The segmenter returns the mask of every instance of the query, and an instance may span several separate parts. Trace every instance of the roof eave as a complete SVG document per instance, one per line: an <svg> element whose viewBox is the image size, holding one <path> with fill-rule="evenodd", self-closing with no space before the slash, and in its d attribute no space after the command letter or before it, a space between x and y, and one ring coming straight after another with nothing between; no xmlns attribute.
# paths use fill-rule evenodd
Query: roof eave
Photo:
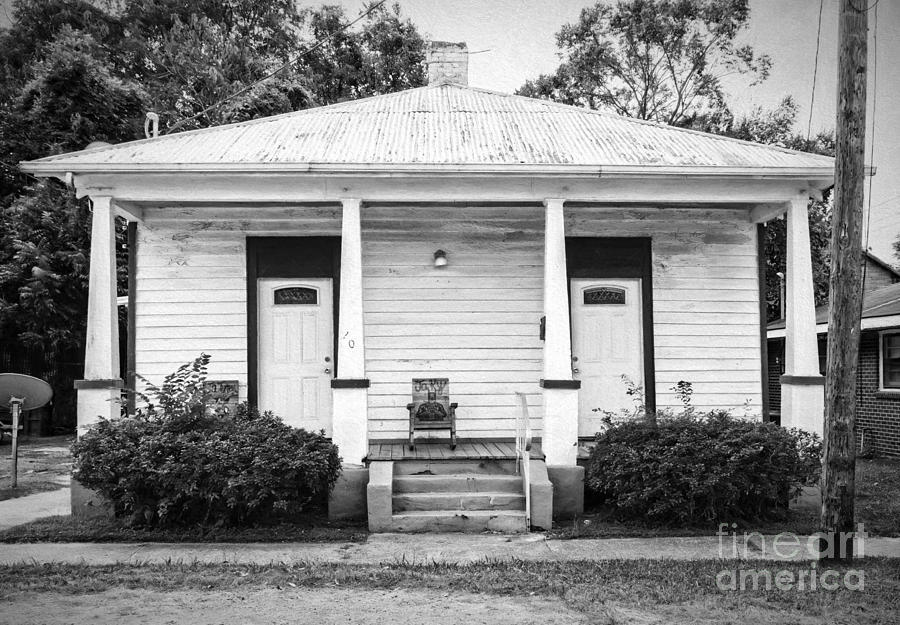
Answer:
<svg viewBox="0 0 900 625"><path fill-rule="evenodd" d="M900 327L900 314L895 313L861 318L861 331L874 330L882 330L890 328ZM771 328L767 330L767 339L776 339L785 338L786 330L783 326L778 328ZM827 335L829 330L827 322L816 323L816 331L817 335Z"/></svg>
<svg viewBox="0 0 900 625"><path fill-rule="evenodd" d="M608 178L687 177L711 178L790 179L832 181L834 174L833 166L778 167L774 166L756 167L688 165L682 166L660 165L636 165L618 166L566 164L428 164L414 163L392 164L362 163L198 163L194 164L176 163L143 164L78 163L27 161L19 164L23 171L39 176L63 177L68 174L132 174L147 173L196 174L225 172L235 174L273 174L288 173L358 175L475 175L483 174L516 176L555 175Z"/></svg>

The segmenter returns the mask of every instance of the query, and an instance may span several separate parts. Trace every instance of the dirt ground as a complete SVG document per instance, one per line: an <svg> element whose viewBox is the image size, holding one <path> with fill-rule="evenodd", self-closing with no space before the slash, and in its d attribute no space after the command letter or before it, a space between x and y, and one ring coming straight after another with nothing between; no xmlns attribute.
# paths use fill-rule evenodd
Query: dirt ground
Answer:
<svg viewBox="0 0 900 625"><path fill-rule="evenodd" d="M818 625L855 622L845 618L805 615L797 611L776 609L759 600L726 602L710 597L686 604L658 605L651 609L611 604L590 603L568 593L566 598L552 599L530 596L508 596L427 590L376 590L332 588L303 589L290 587L281 589L169 592L118 588L95 594L25 593L0 598L0 625L72 625L84 623L111 625L138 623L145 625L269 625L294 624L334 625L423 625L587 625L721 625L726 622L746 625ZM870 622L889 622L876 618Z"/></svg>
<svg viewBox="0 0 900 625"><path fill-rule="evenodd" d="M432 625L524 625L528 624L555 625L598 622L567 606L563 601L532 597L509 597L432 591L339 589L295 589L287 587L282 590L267 589L230 592L162 592L116 589L97 594L68 595L55 593L24 594L8 599L0 598L0 625L59 625L90 622L101 625L118 625L122 623L216 625L306 623L321 625L353 624ZM608 622L646 622L629 620Z"/></svg>
<svg viewBox="0 0 900 625"><path fill-rule="evenodd" d="M0 501L46 491L55 490L69 485L72 467L70 449L74 436L57 436L53 437L20 437L18 449L18 487L14 490L10 488L11 472L12 468L10 439L6 436L0 448Z"/></svg>

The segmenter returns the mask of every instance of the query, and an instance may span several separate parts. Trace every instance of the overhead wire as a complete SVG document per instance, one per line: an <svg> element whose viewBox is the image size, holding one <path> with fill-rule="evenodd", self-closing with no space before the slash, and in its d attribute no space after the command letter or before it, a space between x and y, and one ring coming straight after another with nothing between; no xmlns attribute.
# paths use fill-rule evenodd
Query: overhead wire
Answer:
<svg viewBox="0 0 900 625"><path fill-rule="evenodd" d="M880 0L876 0L872 5L867 7L863 9L856 6L853 0L848 0L848 2L852 8L858 12L867 12L876 8Z"/></svg>
<svg viewBox="0 0 900 625"><path fill-rule="evenodd" d="M868 134L869 146L869 165L874 169L875 124L876 120L877 100L877 48L878 12L877 8L878 0L874 3L873 24L872 85L872 111L871 130ZM866 200L865 229L863 247L864 259L869 250L869 240L871 221L872 195L872 186L874 175L870 173L868 181L868 192ZM862 287L864 293L868 262L864 260L862 271ZM863 297L860 297L860 319L863 311Z"/></svg>
<svg viewBox="0 0 900 625"><path fill-rule="evenodd" d="M811 136L811 128L813 116L816 87L818 63L821 38L821 30L823 10L824 0L820 0L818 16L818 22L816 40L816 47L812 82L812 86L809 111L809 117L807 133L807 144Z"/></svg>

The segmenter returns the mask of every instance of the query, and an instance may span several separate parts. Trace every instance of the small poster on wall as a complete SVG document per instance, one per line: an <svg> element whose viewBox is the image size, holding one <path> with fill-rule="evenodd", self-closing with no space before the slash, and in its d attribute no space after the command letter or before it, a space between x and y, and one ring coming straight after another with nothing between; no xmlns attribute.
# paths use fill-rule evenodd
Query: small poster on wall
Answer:
<svg viewBox="0 0 900 625"><path fill-rule="evenodd" d="M239 381L235 380L208 380L204 382L204 390L208 396L208 410L211 412L217 412L223 410L230 412L234 412L239 402Z"/></svg>

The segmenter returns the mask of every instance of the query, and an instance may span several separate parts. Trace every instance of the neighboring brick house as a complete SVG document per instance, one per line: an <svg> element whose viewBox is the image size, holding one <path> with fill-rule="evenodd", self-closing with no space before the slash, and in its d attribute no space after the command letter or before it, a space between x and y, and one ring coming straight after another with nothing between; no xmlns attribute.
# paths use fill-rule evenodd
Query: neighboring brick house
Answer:
<svg viewBox="0 0 900 625"><path fill-rule="evenodd" d="M892 266L870 252L866 253L866 262L864 292L866 294L900 282L900 272Z"/></svg>
<svg viewBox="0 0 900 625"><path fill-rule="evenodd" d="M857 379L857 438L860 445L865 440L877 453L900 457L900 274L888 264L868 253L862 317L862 328ZM784 320L778 320L768 324L768 417L777 422L780 418L780 377L784 369ZM828 305L817 308L816 318L819 341L820 371L824 374L827 354L827 327Z"/></svg>

